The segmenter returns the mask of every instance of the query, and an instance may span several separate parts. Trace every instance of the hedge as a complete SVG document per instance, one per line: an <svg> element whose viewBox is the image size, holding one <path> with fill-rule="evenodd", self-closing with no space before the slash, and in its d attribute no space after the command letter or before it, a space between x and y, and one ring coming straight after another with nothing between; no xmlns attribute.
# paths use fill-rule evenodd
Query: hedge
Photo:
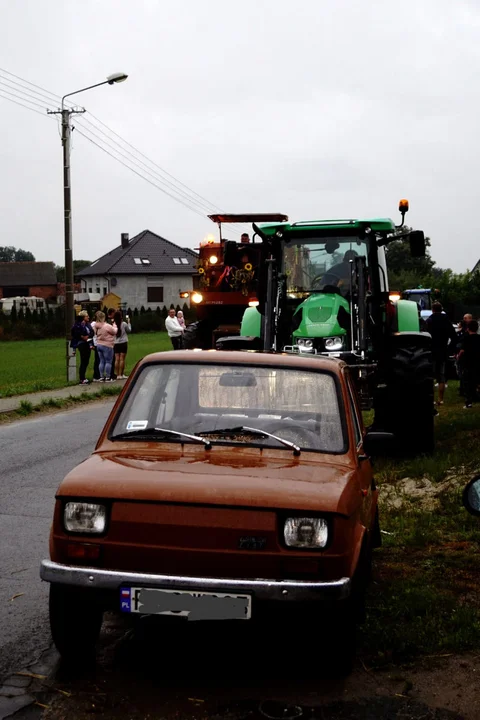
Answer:
<svg viewBox="0 0 480 720"><path fill-rule="evenodd" d="M24 311L22 307L19 311L14 306L10 315L0 312L0 341L15 340L30 340L63 337L65 333L64 306L49 307L48 310L32 311L28 308ZM142 306L139 310L129 308L126 312L130 317L132 325L132 333L139 332L156 332L165 330L165 319L168 315L169 309L165 306L156 308L156 310L146 309ZM182 310L187 324L194 321L196 317L195 312L185 303L182 308L177 304L176 311ZM102 311L107 312L106 306Z"/></svg>

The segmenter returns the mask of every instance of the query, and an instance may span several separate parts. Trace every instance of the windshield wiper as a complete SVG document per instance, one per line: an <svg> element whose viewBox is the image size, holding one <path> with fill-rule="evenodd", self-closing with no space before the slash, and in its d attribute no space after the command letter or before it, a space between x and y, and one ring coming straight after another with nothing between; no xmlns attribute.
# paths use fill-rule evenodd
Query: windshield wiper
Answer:
<svg viewBox="0 0 480 720"><path fill-rule="evenodd" d="M288 447L292 448L295 456L299 456L301 452L300 447L295 444L276 435L271 434L264 430L258 428L254 428L246 426L235 426L237 427L228 428L214 429L206 431L202 431L199 435L225 435L225 436L244 433L248 433L255 434L274 439Z"/></svg>
<svg viewBox="0 0 480 720"><path fill-rule="evenodd" d="M211 442L200 436L179 432L168 429L153 427L155 428L147 428L128 431L112 436L110 440L118 440L129 439L133 437L159 435L171 435L190 439L204 444L206 450L210 450L212 446Z"/></svg>

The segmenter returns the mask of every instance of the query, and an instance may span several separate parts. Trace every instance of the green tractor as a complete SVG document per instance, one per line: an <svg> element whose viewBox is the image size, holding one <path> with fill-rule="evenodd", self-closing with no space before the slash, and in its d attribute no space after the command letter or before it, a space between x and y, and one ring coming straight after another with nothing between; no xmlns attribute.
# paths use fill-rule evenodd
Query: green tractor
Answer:
<svg viewBox="0 0 480 720"><path fill-rule="evenodd" d="M397 449L402 453L431 453L434 448L434 419L433 370L430 335L421 331L417 302L389 297L385 247L391 241L401 239L409 242L412 256L421 257L426 253L424 232L404 229L404 219L409 203L402 199L399 208L403 220L397 227L391 219L380 218L368 220L334 220L253 224L254 233L262 242L262 260L257 273L257 307L247 307L243 317L240 335L218 338L216 349L253 349L265 351L329 355L346 361L351 367L363 408L375 410L372 429L395 434Z"/></svg>

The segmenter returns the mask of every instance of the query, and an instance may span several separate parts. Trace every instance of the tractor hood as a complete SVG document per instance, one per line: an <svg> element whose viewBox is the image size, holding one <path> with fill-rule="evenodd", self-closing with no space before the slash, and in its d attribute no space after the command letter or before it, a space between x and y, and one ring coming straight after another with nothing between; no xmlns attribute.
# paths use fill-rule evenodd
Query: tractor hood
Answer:
<svg viewBox="0 0 480 720"><path fill-rule="evenodd" d="M299 305L294 315L294 321L299 324L297 328L293 333L293 338L320 338L346 335L346 329L339 324L339 315L350 315L350 310L349 303L340 294L334 293L315 293L309 297Z"/></svg>

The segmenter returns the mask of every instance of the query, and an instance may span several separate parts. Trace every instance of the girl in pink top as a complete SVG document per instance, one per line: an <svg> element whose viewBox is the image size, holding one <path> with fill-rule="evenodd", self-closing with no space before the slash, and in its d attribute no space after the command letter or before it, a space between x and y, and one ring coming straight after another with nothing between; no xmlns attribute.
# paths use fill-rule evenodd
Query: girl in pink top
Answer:
<svg viewBox="0 0 480 720"><path fill-rule="evenodd" d="M97 349L99 356L99 365L100 381L105 382L112 382L111 375L112 364L114 353L114 345L117 332L117 328L115 324L111 325L105 322L105 314L99 311L95 329L95 333L97 341Z"/></svg>

